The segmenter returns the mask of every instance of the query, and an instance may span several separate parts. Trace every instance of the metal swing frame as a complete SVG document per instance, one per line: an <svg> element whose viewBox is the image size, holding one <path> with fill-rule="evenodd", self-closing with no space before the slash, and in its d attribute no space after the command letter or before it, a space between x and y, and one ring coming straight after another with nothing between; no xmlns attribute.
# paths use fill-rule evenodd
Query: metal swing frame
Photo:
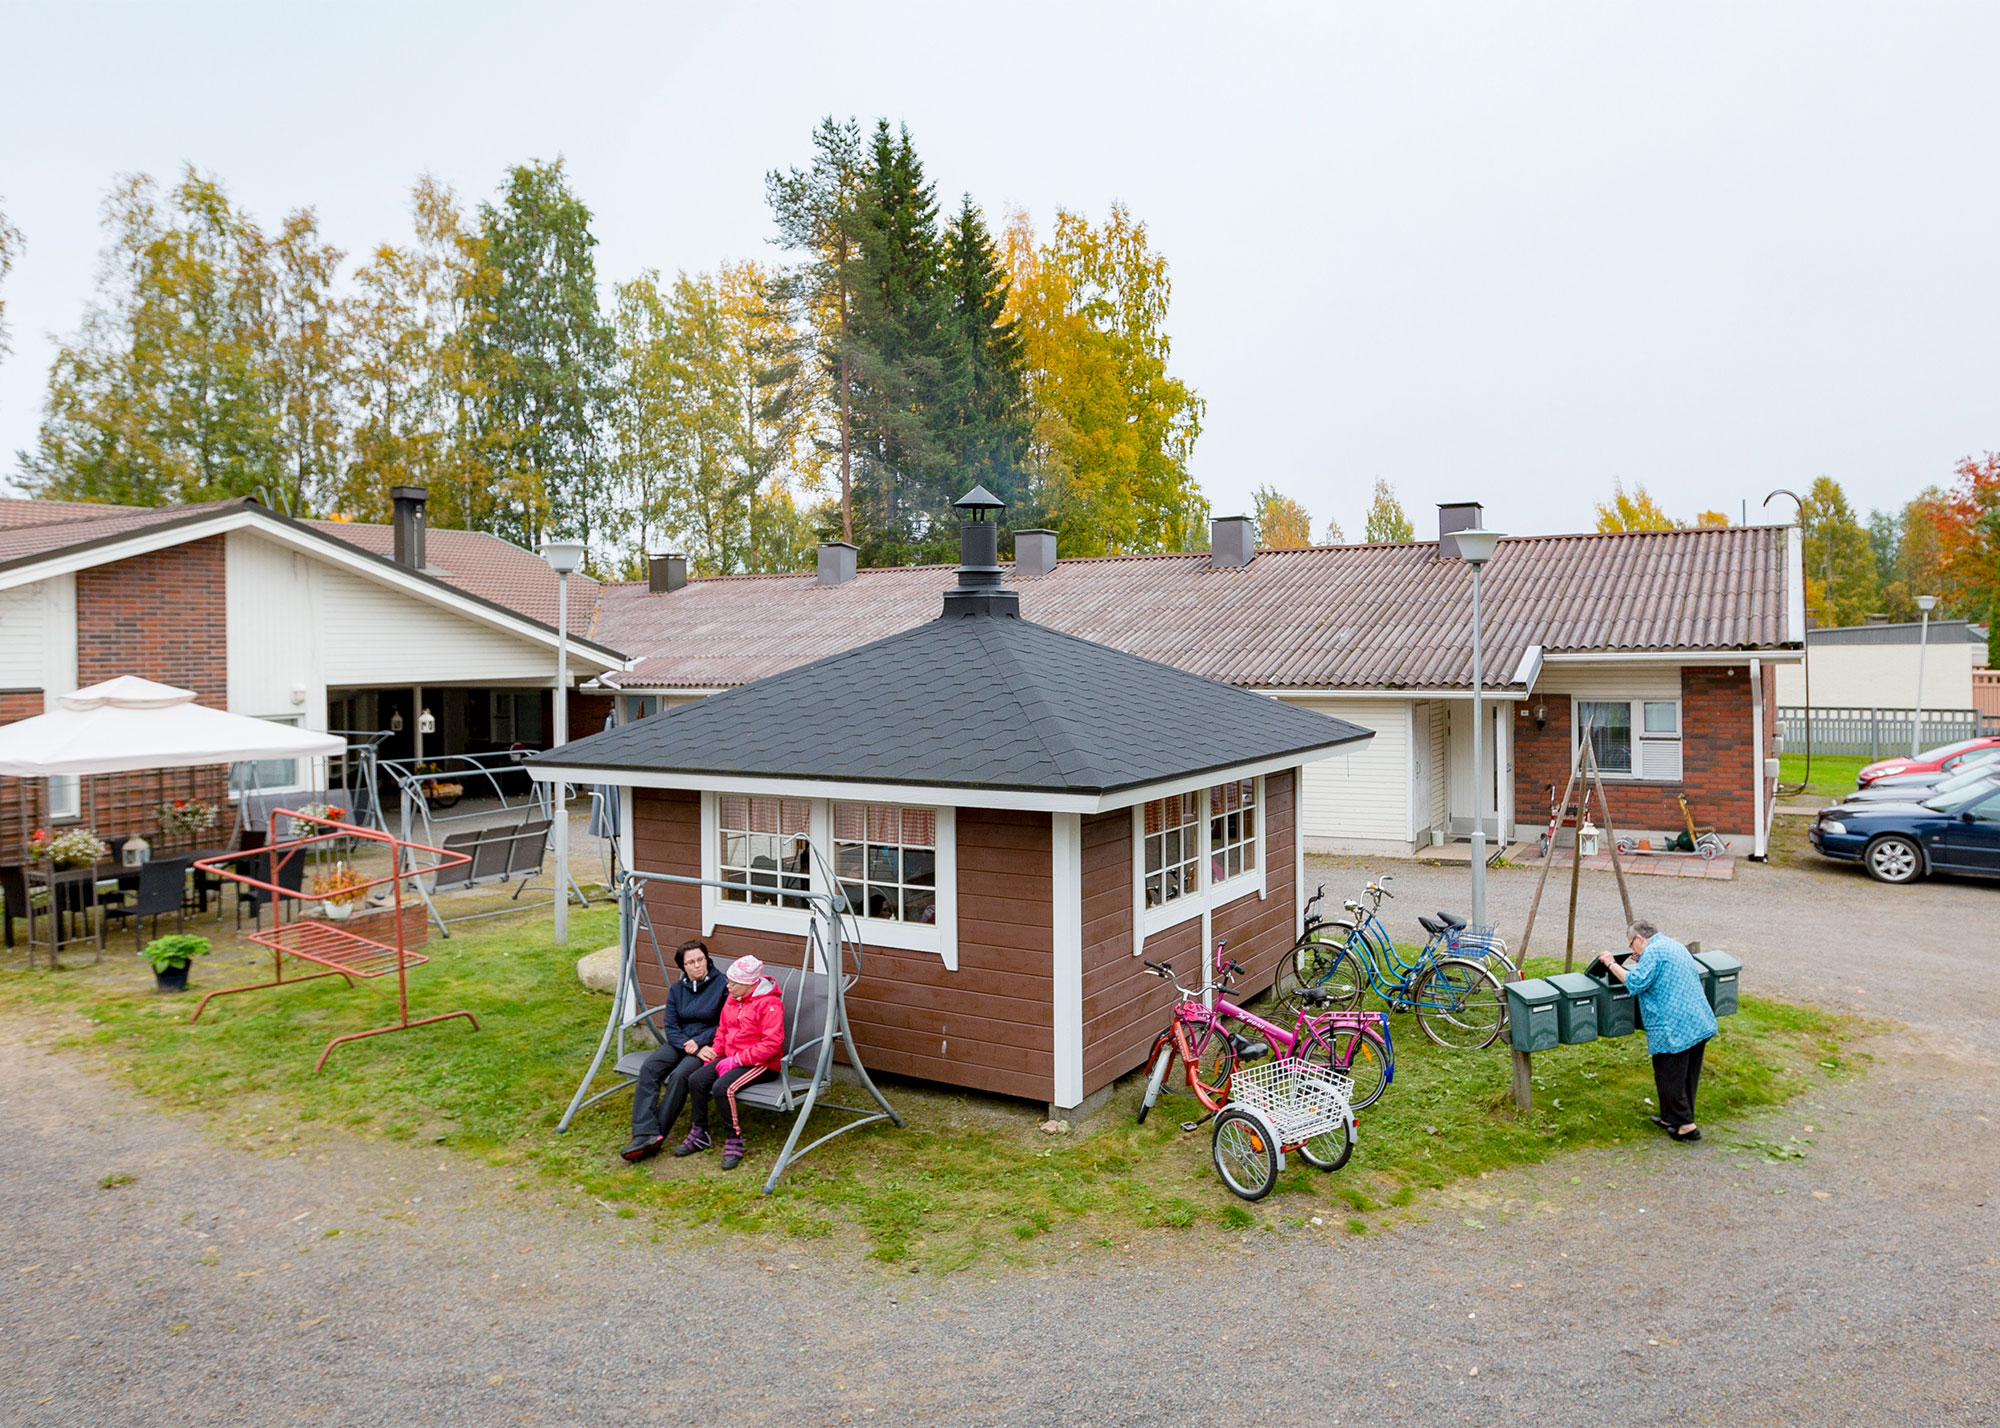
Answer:
<svg viewBox="0 0 2000 1428"><path fill-rule="evenodd" d="M815 1149L842 1134L885 1120L902 1129L907 1124L870 1078L851 1033L844 992L859 978L865 950L843 895L802 891L786 895L809 902L813 916L800 973L809 978L817 967L825 983L824 1014L811 1078L802 1095L797 1093L789 1054L776 1076L777 1114L793 1114L791 1130L761 1190L770 1196L787 1168ZM665 1035L652 1024L664 1007L647 1007L640 992L636 969L640 933L646 935L666 983L671 985L643 895L643 884L653 882L743 892L745 884L624 869L617 874L620 965L611 1011L594 1057L556 1128L565 1134L578 1114L588 1107L637 1083L622 1072L614 1085L591 1091L608 1055L615 1069L627 1054L627 1033L644 1023L659 1045ZM828 1100L836 1038L846 1053L848 1065L878 1109L844 1105ZM839 1111L853 1118L802 1146L798 1145L816 1108ZM847 949L852 948L853 971L846 967Z"/></svg>

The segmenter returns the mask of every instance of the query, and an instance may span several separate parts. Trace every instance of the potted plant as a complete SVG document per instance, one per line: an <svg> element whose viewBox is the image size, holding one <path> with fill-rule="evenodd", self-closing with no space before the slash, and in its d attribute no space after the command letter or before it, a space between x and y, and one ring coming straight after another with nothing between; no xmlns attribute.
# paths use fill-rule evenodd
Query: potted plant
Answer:
<svg viewBox="0 0 2000 1428"><path fill-rule="evenodd" d="M161 803L155 811L162 834L175 839L185 838L192 842L215 825L217 818L217 811L214 805L197 799L180 799Z"/></svg>
<svg viewBox="0 0 2000 1428"><path fill-rule="evenodd" d="M49 863L56 868L91 867L107 859L110 853L109 846L88 829L71 829L52 836L42 829L36 829L31 837L29 846L30 860Z"/></svg>
<svg viewBox="0 0 2000 1428"><path fill-rule="evenodd" d="M462 783L445 780L433 780L422 784L422 790L425 798L432 806L442 809L447 809L453 806L462 798L464 790Z"/></svg>
<svg viewBox="0 0 2000 1428"><path fill-rule="evenodd" d="M193 956L206 954L209 949L209 939L189 934L173 934L155 938L138 955L150 961L155 972L157 989L162 992L180 992L186 989L190 964Z"/></svg>
<svg viewBox="0 0 2000 1428"><path fill-rule="evenodd" d="M356 907L365 897L367 880L353 868L344 864L314 879L314 894L322 899L324 913L331 920L339 921L348 919Z"/></svg>

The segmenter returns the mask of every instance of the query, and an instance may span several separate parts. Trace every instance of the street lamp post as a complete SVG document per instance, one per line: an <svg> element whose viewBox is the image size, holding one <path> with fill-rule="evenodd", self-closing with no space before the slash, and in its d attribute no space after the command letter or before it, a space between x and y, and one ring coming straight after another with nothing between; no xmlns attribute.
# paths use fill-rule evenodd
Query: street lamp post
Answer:
<svg viewBox="0 0 2000 1428"><path fill-rule="evenodd" d="M1916 690L1912 733L1911 758L1915 758L1919 752L1923 703L1923 686L1927 648L1928 619L1937 602L1937 597L1929 595L1921 595L1915 598L1922 615L1918 676Z"/></svg>
<svg viewBox="0 0 2000 1428"><path fill-rule="evenodd" d="M565 745L568 737L567 700L567 585L569 576L581 566L587 548L581 543L569 541L546 541L539 552L558 577L558 633L556 689L553 702L554 725L553 740L555 748ZM568 944L569 883L567 785L560 777L554 781L554 816L553 821L556 895L554 904L553 943L560 947Z"/></svg>
<svg viewBox="0 0 2000 1428"><path fill-rule="evenodd" d="M1460 555L1471 568L1472 641L1472 774L1471 922L1481 927L1487 923L1485 897L1486 846L1483 816L1484 788L1482 757L1487 732L1483 720L1481 652L1480 582L1482 566L1492 557L1502 532L1473 529L1453 533Z"/></svg>

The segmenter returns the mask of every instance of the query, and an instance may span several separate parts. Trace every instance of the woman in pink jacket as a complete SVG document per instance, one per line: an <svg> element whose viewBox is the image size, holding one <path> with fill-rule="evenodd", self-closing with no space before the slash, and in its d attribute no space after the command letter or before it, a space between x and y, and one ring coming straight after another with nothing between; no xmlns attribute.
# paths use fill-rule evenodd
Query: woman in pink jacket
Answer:
<svg viewBox="0 0 2000 1428"><path fill-rule="evenodd" d="M743 1158L746 1150L735 1092L759 1077L778 1071L784 1044L784 1016L781 992L775 982L763 975L763 965L757 957L745 955L731 964L726 973L728 989L712 1044L698 1051L703 1064L689 1076L687 1086L692 1108L690 1132L673 1154L684 1157L712 1147L707 1125L712 1094L726 1104L731 1128L723 1146L722 1169L733 1169Z"/></svg>

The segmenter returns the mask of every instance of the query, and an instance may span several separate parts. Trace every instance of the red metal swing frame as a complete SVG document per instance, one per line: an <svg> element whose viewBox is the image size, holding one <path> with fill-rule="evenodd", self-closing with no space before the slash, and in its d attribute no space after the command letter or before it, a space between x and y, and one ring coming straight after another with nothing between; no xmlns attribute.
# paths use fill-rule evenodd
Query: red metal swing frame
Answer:
<svg viewBox="0 0 2000 1428"><path fill-rule="evenodd" d="M196 861L193 868L237 884L258 888L268 896L273 920L270 930L253 933L249 940L272 950L273 980L211 991L198 1002L190 1021L198 1020L212 998L340 975L352 989L356 977L373 979L394 972L398 985L399 1021L328 1041L313 1070L320 1071L335 1048L343 1043L463 1017L479 1030L477 1018L464 1009L412 1020L409 1013L407 977L409 967L427 962L429 957L405 947L403 886L407 879L470 863L470 856L403 839L381 831L285 809L274 809L270 817L291 819L293 826L312 825L316 831L281 843ZM392 902L380 911L393 911L394 943L363 936L333 922L310 918L284 919L285 902L307 902L301 890L280 885L281 870L290 860L340 838L380 845L389 851L391 872L345 890L348 899L364 899L368 890L385 885L393 888ZM287 955L327 970L286 978L283 963ZM252 859L268 874L268 881L230 865ZM417 854L433 860L418 866Z"/></svg>

